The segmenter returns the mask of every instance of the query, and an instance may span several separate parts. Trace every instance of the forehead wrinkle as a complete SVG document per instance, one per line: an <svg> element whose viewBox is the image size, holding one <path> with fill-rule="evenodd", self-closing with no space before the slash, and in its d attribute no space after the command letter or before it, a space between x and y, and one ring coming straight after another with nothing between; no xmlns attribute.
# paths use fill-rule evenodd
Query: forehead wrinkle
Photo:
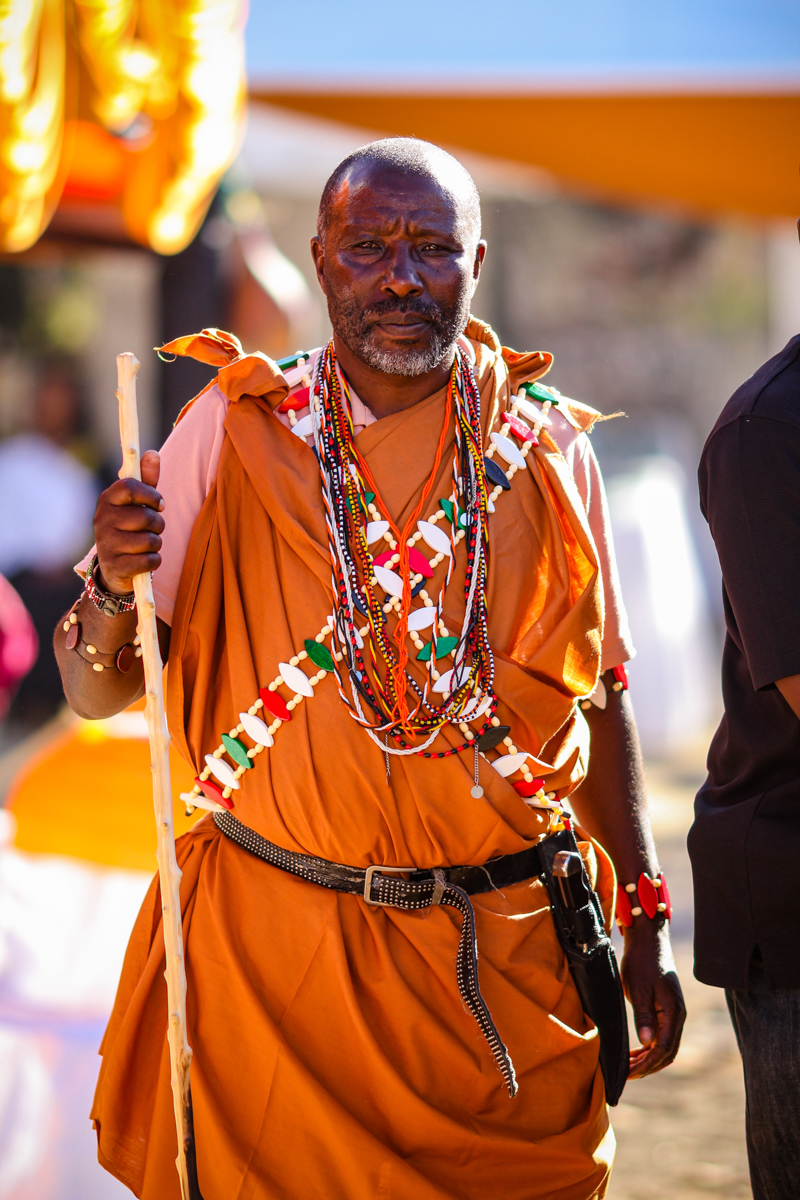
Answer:
<svg viewBox="0 0 800 1200"><path fill-rule="evenodd" d="M426 235L445 236L465 243L469 241L471 232L468 214L456 196L436 186L431 189L437 195L425 197L426 201L420 204L418 198L414 197L415 207L402 207L402 197L393 192L391 201L387 204L384 197L373 194L377 191L366 181L354 188L348 188L348 194L344 196L339 192L332 208L330 224L338 226L340 236L370 230L392 233L404 227L411 236L417 237Z"/></svg>
<svg viewBox="0 0 800 1200"><path fill-rule="evenodd" d="M365 230L374 230L389 234L402 230L415 237L430 235L455 237L459 222L456 213L437 213L420 209L403 212L392 206L376 206L364 213L348 213L339 222L342 233L357 232Z"/></svg>
<svg viewBox="0 0 800 1200"><path fill-rule="evenodd" d="M361 161L351 165L342 178L335 194L334 203L338 203L342 196L357 195L361 190L388 191L395 196L427 192L454 209L469 208L471 201L465 181L451 171L416 169L412 167L391 167L379 161Z"/></svg>

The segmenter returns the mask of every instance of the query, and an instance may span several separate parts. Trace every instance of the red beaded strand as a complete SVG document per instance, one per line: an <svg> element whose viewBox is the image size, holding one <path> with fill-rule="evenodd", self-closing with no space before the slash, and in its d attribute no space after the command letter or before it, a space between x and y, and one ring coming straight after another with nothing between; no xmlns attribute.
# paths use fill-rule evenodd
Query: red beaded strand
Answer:
<svg viewBox="0 0 800 1200"><path fill-rule="evenodd" d="M354 717L373 734L390 734L402 747L392 753L425 753L404 741L425 737L427 746L444 724L460 722L474 698L491 692L494 670L486 620L485 597L489 493L481 445L480 397L470 365L458 350L448 386L445 417L434 466L419 503L401 532L383 504L381 508L396 540L397 572L402 582L400 616L393 637L389 636L384 606L371 585L375 564L366 540L367 494L378 496L371 470L355 446L347 382L340 383L332 341L320 357L315 388L315 442L320 466L337 609L333 635L345 666L337 671L340 694ZM465 496L467 567L465 581L466 621L454 653L451 696L440 707L430 703L428 688L422 689L407 671L406 639L412 596L409 536L435 483L453 409L455 413L455 449L453 463L454 511L458 511L457 497ZM450 529L450 559L438 599L437 617L441 614L455 559L455 522ZM354 608L366 617L367 635L362 644L355 627ZM429 672L436 668L438 619L433 624ZM371 721L362 711L360 701L365 700L379 719ZM348 675L352 693L352 702L343 688ZM409 688L414 697L409 705Z"/></svg>

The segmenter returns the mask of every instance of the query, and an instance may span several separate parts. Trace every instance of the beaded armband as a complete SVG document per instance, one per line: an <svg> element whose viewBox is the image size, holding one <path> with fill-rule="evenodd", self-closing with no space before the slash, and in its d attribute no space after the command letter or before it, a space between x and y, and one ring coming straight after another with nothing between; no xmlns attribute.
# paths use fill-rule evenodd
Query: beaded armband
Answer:
<svg viewBox="0 0 800 1200"><path fill-rule="evenodd" d="M616 918L620 932L632 926L634 918L643 914L652 920L660 918L669 921L673 915L669 891L663 872L652 878L644 871L640 876L638 882L620 886L617 891ZM633 899L638 900L638 904L632 904Z"/></svg>
<svg viewBox="0 0 800 1200"><path fill-rule="evenodd" d="M132 611L135 607L135 594L131 593L119 596L105 592L98 584L94 576L98 561L96 553L90 561L86 574L85 585L85 593L98 610L108 617L115 617L124 612Z"/></svg>
<svg viewBox="0 0 800 1200"><path fill-rule="evenodd" d="M127 673L133 665L136 658L141 657L142 653L138 634L134 642L125 644L115 651L108 653L102 652L95 646L83 640L81 625L77 616L78 600L65 619L62 626L65 636L65 648L76 653L92 666L93 670L99 673L107 669L116 669L122 673Z"/></svg>
<svg viewBox="0 0 800 1200"><path fill-rule="evenodd" d="M580 702L581 710L588 711L594 706L604 710L607 703L609 691L616 693L628 690L629 685L626 667L622 664L600 674L594 691L587 697ZM614 681L608 685L604 682L604 676L610 675Z"/></svg>

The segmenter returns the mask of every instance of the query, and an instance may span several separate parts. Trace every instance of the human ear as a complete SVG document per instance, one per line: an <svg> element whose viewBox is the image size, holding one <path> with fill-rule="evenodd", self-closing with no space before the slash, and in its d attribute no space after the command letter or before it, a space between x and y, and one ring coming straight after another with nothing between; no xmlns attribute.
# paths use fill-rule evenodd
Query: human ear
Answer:
<svg viewBox="0 0 800 1200"><path fill-rule="evenodd" d="M318 281L323 294L327 295L325 283L324 268L325 258L324 247L321 239L317 234L310 240L310 247Z"/></svg>
<svg viewBox="0 0 800 1200"><path fill-rule="evenodd" d="M477 243L475 254L472 277L472 295L474 296L479 280L481 270L487 248L487 243L482 240Z"/></svg>

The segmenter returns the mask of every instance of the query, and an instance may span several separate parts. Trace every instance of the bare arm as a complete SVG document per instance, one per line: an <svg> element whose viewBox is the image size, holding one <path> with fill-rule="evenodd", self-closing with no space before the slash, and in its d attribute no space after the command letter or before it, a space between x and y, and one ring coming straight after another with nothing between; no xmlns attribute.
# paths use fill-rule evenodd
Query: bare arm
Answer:
<svg viewBox="0 0 800 1200"><path fill-rule="evenodd" d="M128 479L115 482L99 499L94 520L101 587L112 594L124 595L132 591L132 576L154 570L160 565L161 532L164 528L163 501L156 489L160 465L158 453L150 451L141 457L142 482ZM143 694L144 684L141 660L137 658L127 674L113 668L99 672L76 651L66 649L62 619L54 633L54 647L67 700L77 715L91 719L103 718L121 711ZM136 611L108 618L84 594L76 611L82 643L94 646L102 654L112 654L136 637ZM170 628L159 620L159 639L163 661L168 657Z"/></svg>
<svg viewBox="0 0 800 1200"><path fill-rule="evenodd" d="M591 760L586 780L570 798L579 824L609 852L621 884L637 881L643 870L652 877L658 873L658 863L648 815L642 759L631 701L627 692L615 693L609 689L607 707L603 710L593 707L585 713L591 730ZM668 928L641 915L625 933L625 947L621 971L627 997L633 1008L637 1031L644 1048L631 1054L631 1078L641 1077L667 1066L677 1054L686 1013L671 951Z"/></svg>

